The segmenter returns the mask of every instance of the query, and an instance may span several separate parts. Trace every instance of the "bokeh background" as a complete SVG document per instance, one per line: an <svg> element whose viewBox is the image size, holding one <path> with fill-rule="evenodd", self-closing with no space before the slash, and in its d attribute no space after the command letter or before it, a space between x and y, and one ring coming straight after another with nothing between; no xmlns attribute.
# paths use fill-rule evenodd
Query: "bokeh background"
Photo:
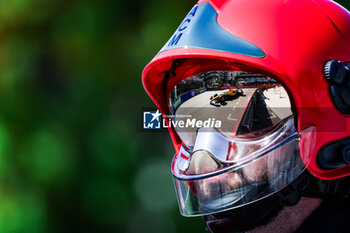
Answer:
<svg viewBox="0 0 350 233"><path fill-rule="evenodd" d="M174 151L167 132L142 132L142 107L155 107L142 88L141 75L143 67L150 61L172 34L196 1L192 0L146 0L140 1L100 0L12 0L0 2L0 233L84 232L150 232L155 233L206 232L201 218L184 218L179 214L170 171L170 162ZM338 1L349 8L349 0Z"/></svg>

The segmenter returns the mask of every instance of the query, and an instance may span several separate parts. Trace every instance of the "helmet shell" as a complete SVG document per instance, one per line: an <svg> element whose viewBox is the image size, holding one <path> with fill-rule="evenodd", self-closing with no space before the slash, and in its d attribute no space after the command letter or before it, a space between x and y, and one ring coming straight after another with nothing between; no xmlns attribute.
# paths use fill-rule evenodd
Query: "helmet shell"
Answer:
<svg viewBox="0 0 350 233"><path fill-rule="evenodd" d="M258 70L279 80L287 90L293 102L297 130L301 130L311 125L317 126L317 138L315 150L312 152L310 164L307 168L315 176L322 179L333 179L350 175L350 165L332 170L323 170L317 164L316 159L318 151L326 144L346 138L350 136L350 116L338 111L333 104L329 94L329 86L323 74L323 68L327 61L335 59L346 63L350 63L350 15L348 11L333 1L325 0L247 0L243 1L229 0L201 0L196 5L209 4L215 9L217 16L216 20L219 26L229 33L260 48L264 53L265 57L256 57L232 52L203 48L192 47L163 50L145 67L142 77L145 89L162 113L169 114L168 103L169 93L180 80L168 80L165 75L179 59L186 59L185 65L176 72L188 72L192 69L193 74L201 68L195 69L191 67L208 67L216 64L220 67L225 66L219 61L229 61L251 69ZM181 141L173 128L168 128L177 153L182 142ZM211 61L209 66L208 59Z"/></svg>

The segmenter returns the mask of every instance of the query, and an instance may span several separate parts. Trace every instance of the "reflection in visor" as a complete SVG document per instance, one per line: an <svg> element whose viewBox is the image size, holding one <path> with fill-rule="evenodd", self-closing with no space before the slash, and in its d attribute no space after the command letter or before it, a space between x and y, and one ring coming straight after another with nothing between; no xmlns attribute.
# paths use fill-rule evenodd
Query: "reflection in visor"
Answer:
<svg viewBox="0 0 350 233"><path fill-rule="evenodd" d="M169 103L170 111L173 116L172 121L177 122L182 121L189 123L182 127L176 126L175 128L178 134L187 147L193 147L195 143L196 135L198 128L194 123L201 122L206 122L210 120L221 123L217 130L229 137L256 137L264 134L269 131L281 121L286 118L292 115L290 101L287 93L282 86L275 80L266 76L244 72L232 71L214 71L200 74L187 78L174 87L170 95Z"/></svg>
<svg viewBox="0 0 350 233"><path fill-rule="evenodd" d="M298 177L305 169L309 161L308 153L314 145L315 127L311 126L300 132L295 132L294 121L290 100L286 91L280 83L269 77L262 75L239 71L213 71L188 77L175 86L170 95L169 106L174 127L183 144L179 152L174 158L172 168L181 214L188 216L193 216L211 214L239 207L259 200L279 191ZM300 150L304 155L302 161ZM182 125L175 123L182 121Z"/></svg>

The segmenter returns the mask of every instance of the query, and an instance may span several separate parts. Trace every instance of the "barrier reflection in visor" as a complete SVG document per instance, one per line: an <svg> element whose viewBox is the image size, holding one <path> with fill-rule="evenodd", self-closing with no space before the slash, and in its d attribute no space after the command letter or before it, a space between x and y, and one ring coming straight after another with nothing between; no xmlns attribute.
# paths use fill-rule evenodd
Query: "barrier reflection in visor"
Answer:
<svg viewBox="0 0 350 233"><path fill-rule="evenodd" d="M201 128L215 128L226 137L257 137L271 130L282 121L292 115L290 100L286 91L280 83L273 79L265 75L249 73L241 71L210 71L212 72L203 73L186 78L174 87L170 95L169 102L169 106L172 117L171 120L175 122L182 122L184 127L180 127L182 124L173 124L174 128L181 139L187 147L194 147L198 130Z"/></svg>

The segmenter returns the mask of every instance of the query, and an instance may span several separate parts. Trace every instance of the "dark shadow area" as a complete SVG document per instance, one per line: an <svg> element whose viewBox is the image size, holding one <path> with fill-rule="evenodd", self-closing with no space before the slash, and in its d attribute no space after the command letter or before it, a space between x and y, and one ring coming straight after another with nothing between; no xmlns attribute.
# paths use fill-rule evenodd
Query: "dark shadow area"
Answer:
<svg viewBox="0 0 350 233"><path fill-rule="evenodd" d="M273 122L271 121L270 116L269 110L265 103L264 99L263 92L259 90L257 90L253 95L250 101L244 114L237 130L236 135L242 135L247 134L264 129L273 127Z"/></svg>

